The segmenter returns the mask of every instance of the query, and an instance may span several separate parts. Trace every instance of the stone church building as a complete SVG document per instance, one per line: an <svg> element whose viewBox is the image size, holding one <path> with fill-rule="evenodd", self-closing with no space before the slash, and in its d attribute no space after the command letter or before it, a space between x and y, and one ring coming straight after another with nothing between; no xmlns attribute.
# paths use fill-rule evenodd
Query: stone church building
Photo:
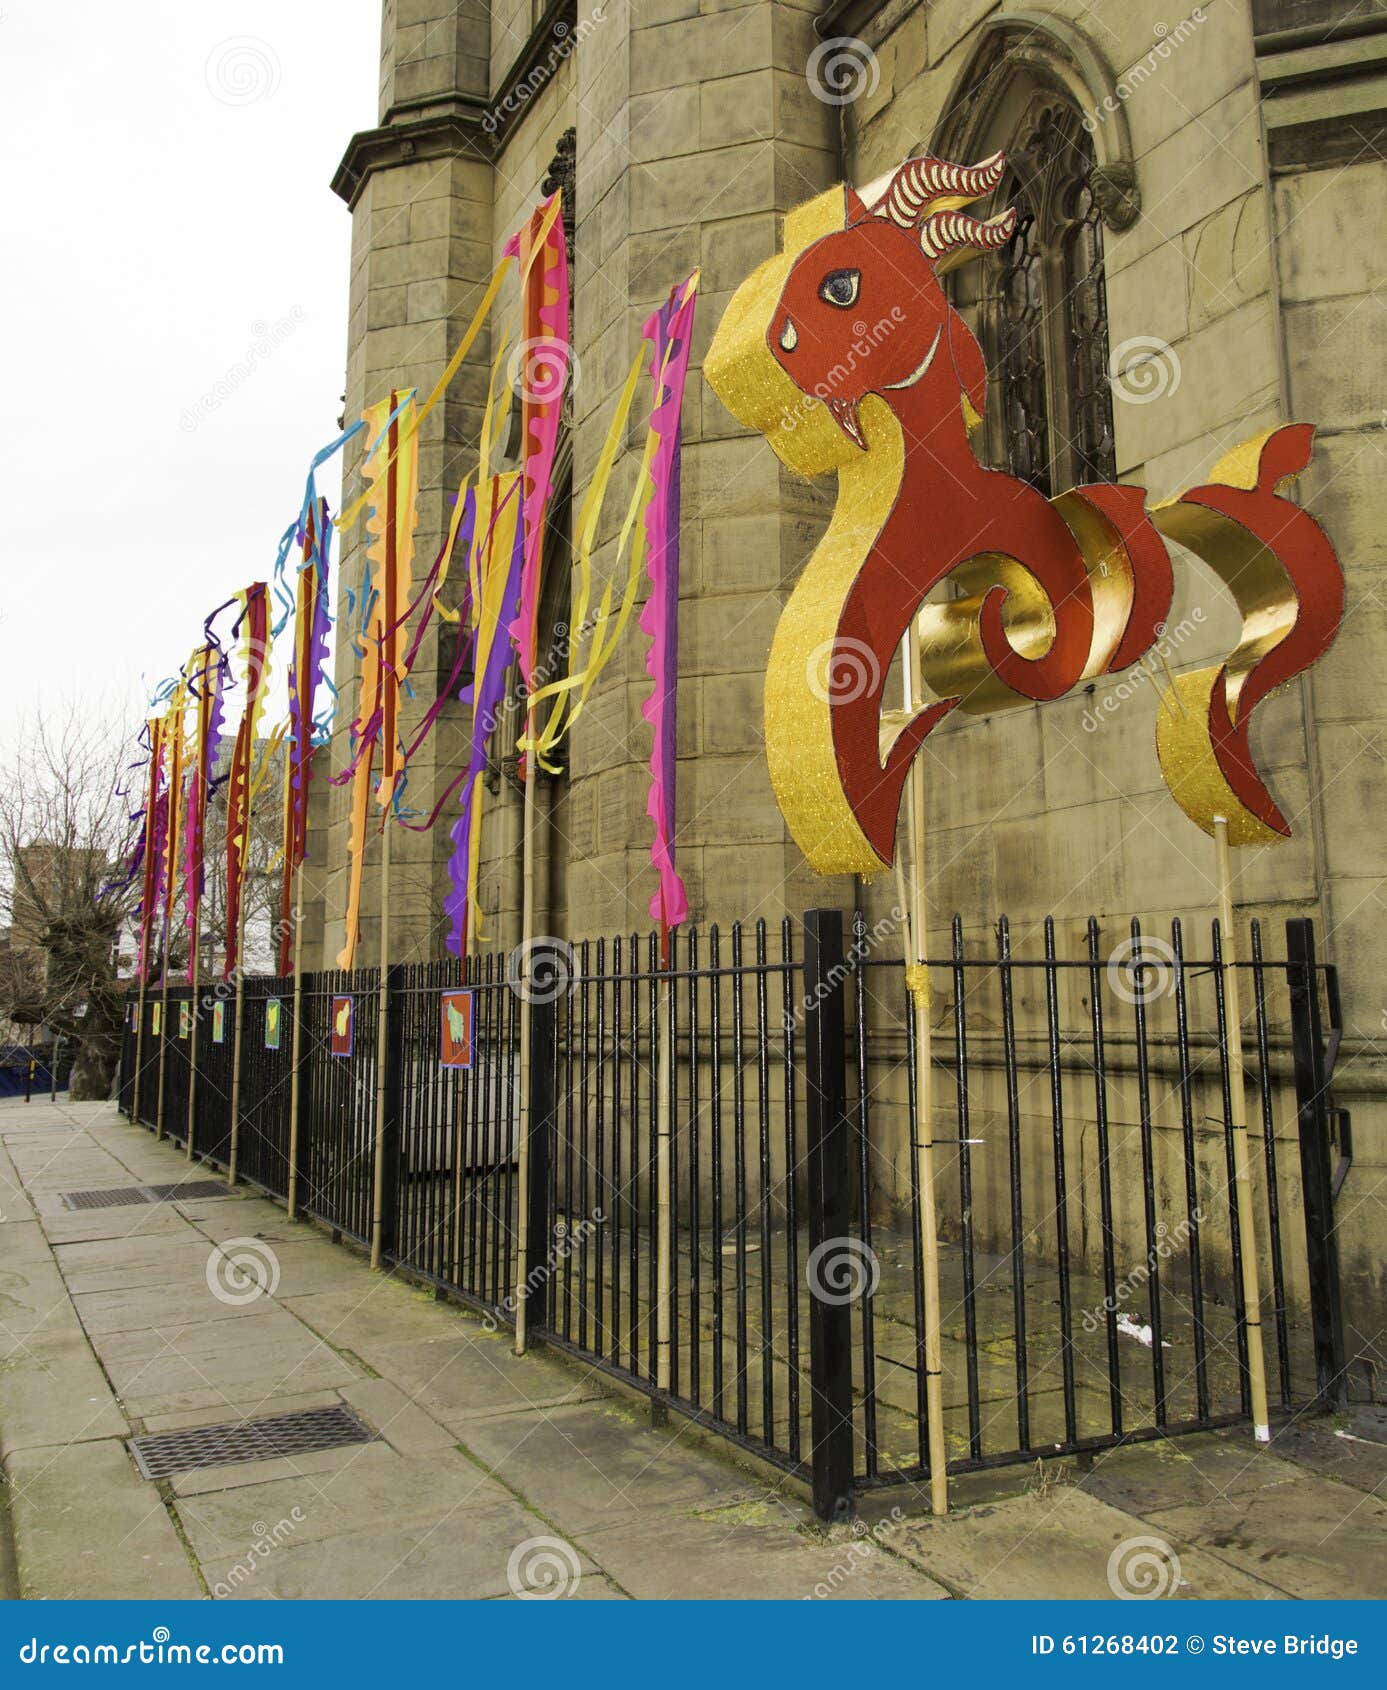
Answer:
<svg viewBox="0 0 1387 1690"><path fill-rule="evenodd" d="M1348 614L1330 655L1257 712L1252 749L1295 833L1286 843L1238 853L1239 912L1262 917L1278 956L1285 917L1313 915L1322 954L1340 966L1346 1024L1335 1097L1355 1114L1360 1212L1344 1220L1346 1273L1367 1275L1365 1240L1380 1236L1386 996L1379 961L1387 951L1387 708L1370 679L1387 646L1387 434L1381 208L1387 185L1387 8L1341 0L1128 0L1024 6L993 0L384 0L377 120L349 140L333 184L354 219L345 408L349 420L391 388L433 387L512 232L544 193L561 189L570 242L575 362L549 542L543 638L569 614L569 511L588 483L643 321L677 281L701 267L697 328L684 411L677 854L697 923L858 905L872 923L895 903L894 886L816 879L774 805L762 743L762 680L775 621L832 508L833 488L800 480L726 411L697 370L734 288L779 246L785 213L838 181L865 184L920 151L969 165L1001 149L1010 172L990 209L1018 207L1016 236L948 281L987 356L990 394L978 452L1052 495L1082 480L1138 483L1153 504L1203 480L1223 451L1280 420L1315 423L1316 455L1295 491L1332 537L1346 570ZM1206 935L1215 892L1212 845L1168 797L1154 753L1154 710L1164 671L1201 667L1233 649L1238 622L1226 592L1196 558L1176 551L1176 601L1157 659L1045 705L950 719L927 741L930 906L941 955L953 913L979 945L1003 911L1021 936L1051 913L1072 952L1091 913L1119 938L1134 914L1156 932L1178 914ZM644 642L628 636L566 744L561 775L543 778L538 929L567 939L647 929L651 889ZM421 574L436 553L480 430L490 358L485 338L423 430L416 557ZM521 893L515 713L493 742L481 886L489 946L516 944ZM431 834L396 831L393 928L401 961L443 955L447 819ZM324 966L340 946L347 842L346 789L334 788L314 834ZM411 777L422 801L462 767L468 712L448 712ZM454 632L445 626L416 665L417 712L452 668ZM634 476L644 417L609 497L602 567ZM367 861L362 960L374 961L374 840ZM360 529L342 548L342 582L361 577Z"/></svg>

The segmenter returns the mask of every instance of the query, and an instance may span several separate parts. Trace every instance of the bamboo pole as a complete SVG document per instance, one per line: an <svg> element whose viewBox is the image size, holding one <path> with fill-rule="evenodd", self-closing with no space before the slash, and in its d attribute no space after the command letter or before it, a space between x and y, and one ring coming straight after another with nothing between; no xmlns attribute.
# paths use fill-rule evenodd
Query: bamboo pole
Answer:
<svg viewBox="0 0 1387 1690"><path fill-rule="evenodd" d="M1214 817L1219 920L1224 968L1224 998L1234 1179L1241 1246L1241 1276L1245 1315L1249 1379L1256 1442L1271 1442L1262 1331L1258 1239L1251 1183L1242 1041L1240 992L1233 913L1231 864L1226 817Z"/></svg>
<svg viewBox="0 0 1387 1690"><path fill-rule="evenodd" d="M531 1042L529 984L531 977L535 895L535 851L537 767L533 751L527 753L523 797L522 849L522 897L520 953L522 974L518 1061L518 1109L519 1137L516 1149L517 1211L516 1236L517 1263L514 1354L525 1355L527 1342L528 1286L531 1249L528 1194L531 1093ZM526 743L532 747L538 737L536 707L526 699Z"/></svg>
<svg viewBox="0 0 1387 1690"><path fill-rule="evenodd" d="M947 1458L944 1434L940 1296L934 1178L930 1005L927 941L925 770L920 755L911 764L907 791L908 907L906 933L906 983L910 994L915 1036L915 1117L913 1130L920 1255L923 1269L927 1427L932 1513L945 1516L948 1508ZM919 706L923 691L918 642L913 618L903 642L902 665L903 704L908 718Z"/></svg>
<svg viewBox="0 0 1387 1690"><path fill-rule="evenodd" d="M236 979L234 1011L230 1136L227 1178L228 1186L236 1185L239 1153L241 1077L242 1073L245 963L246 850L244 841L240 859L242 876L236 926ZM247 816L243 834L248 840L249 825Z"/></svg>
<svg viewBox="0 0 1387 1690"><path fill-rule="evenodd" d="M298 1159L301 1091L300 1075L302 1024L302 949L303 917L302 894L302 864L290 868L293 886L293 971L294 975L291 1041L291 1075L287 1186L286 1204L288 1217L293 1220L297 1214Z"/></svg>
<svg viewBox="0 0 1387 1690"><path fill-rule="evenodd" d="M190 1010L190 1063L185 1132L185 1160L191 1163L194 1153L197 1093L198 1032L199 1028L198 999L201 988L200 908L194 924L191 942L192 954Z"/></svg>
<svg viewBox="0 0 1387 1690"><path fill-rule="evenodd" d="M387 979L389 964L391 852L391 812L387 803L382 833L379 966L376 1066L375 1118L370 1266L377 1271L381 1268L385 1156L386 1103L385 1069L388 1058L388 1002Z"/></svg>
<svg viewBox="0 0 1387 1690"><path fill-rule="evenodd" d="M657 1049L657 1033L669 1048L660 1050L657 1083L656 1150L657 1172L657 1286L656 1331L657 1389L667 1393L671 1385L671 1346L672 1224L671 1129L674 1040L669 1035L672 981L668 978L661 982L657 1000L657 1025L651 1028L652 1057ZM663 935L662 964L667 970L672 966L667 929Z"/></svg>
<svg viewBox="0 0 1387 1690"><path fill-rule="evenodd" d="M142 1054L144 1033L147 983L145 966L141 965L137 1002L137 1017L135 1063L130 1121L132 1125L138 1124L142 1071Z"/></svg>
<svg viewBox="0 0 1387 1690"><path fill-rule="evenodd" d="M168 973L168 940L165 936L161 993L159 1055L156 1114L156 1141L164 1137L166 1060L168 1041L169 978Z"/></svg>

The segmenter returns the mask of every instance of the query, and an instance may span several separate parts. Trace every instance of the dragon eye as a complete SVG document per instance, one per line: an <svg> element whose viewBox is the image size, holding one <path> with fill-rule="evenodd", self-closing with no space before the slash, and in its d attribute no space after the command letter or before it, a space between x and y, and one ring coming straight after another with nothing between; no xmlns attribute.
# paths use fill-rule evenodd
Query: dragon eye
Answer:
<svg viewBox="0 0 1387 1690"><path fill-rule="evenodd" d="M829 273L824 279L819 289L820 297L836 307L845 308L852 306L857 301L860 285L861 271L851 269L841 269Z"/></svg>

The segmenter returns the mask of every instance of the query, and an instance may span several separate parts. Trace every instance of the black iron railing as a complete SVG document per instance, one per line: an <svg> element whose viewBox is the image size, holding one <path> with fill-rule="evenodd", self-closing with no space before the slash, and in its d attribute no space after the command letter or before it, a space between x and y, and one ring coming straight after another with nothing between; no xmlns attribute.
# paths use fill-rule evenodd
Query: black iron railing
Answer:
<svg viewBox="0 0 1387 1690"><path fill-rule="evenodd" d="M162 1066L163 1130L186 1141L191 1048L178 1005L199 1019L194 1154L246 1179L361 1244L379 1243L382 1259L511 1322L523 1289L528 1333L574 1353L785 1469L812 1478L821 1513L840 1512L854 1489L927 1477L925 1279L915 1088L915 1028L895 924L818 910L797 923L682 932L662 963L654 936L551 945L546 954L393 967L385 979L386 1060L376 1060L382 985L374 970L303 977L296 1093L293 979L243 982L238 1109L233 1123L237 1001L228 988L147 994L138 1118L156 1125ZM1251 1404L1242 1253L1256 1249L1270 1397L1284 1408L1336 1401L1344 1368L1333 1235L1329 1086L1339 1020L1335 973L1316 963L1309 922L1290 922L1286 957L1268 960L1257 924L1242 962L1247 1111L1256 1149L1256 1241L1242 1238L1234 1192L1227 962L1216 926L1194 957L1178 921L1157 938L1135 924L1114 943L1096 924L968 934L956 918L946 954L929 964L930 1095L941 1312L940 1370L949 1469L956 1472L1246 1420ZM132 1108L136 1036L127 1022L119 1097ZM530 1238L522 1288L516 1243L523 1204ZM521 1030L527 1023L531 1068L521 1073Z"/></svg>

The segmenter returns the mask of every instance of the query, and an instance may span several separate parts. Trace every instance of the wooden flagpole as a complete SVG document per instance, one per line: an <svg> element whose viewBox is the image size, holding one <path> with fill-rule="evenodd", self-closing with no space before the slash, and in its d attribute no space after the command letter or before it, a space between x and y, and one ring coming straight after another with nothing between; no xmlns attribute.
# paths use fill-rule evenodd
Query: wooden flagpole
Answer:
<svg viewBox="0 0 1387 1690"><path fill-rule="evenodd" d="M657 997L656 1024L651 1027L652 1058L659 1052L656 1105L657 1227L656 1383L659 1391L668 1392L671 1386L671 1293L673 1270L671 1132L674 1043L670 1027L671 978L662 980ZM673 962L670 931L661 913L661 965L668 972Z"/></svg>
<svg viewBox="0 0 1387 1690"><path fill-rule="evenodd" d="M302 868L302 864L290 866L293 889L293 970L294 974L291 1040L291 1074L286 1207L289 1219L297 1216L301 1086L300 1071L302 1043L302 938L303 931Z"/></svg>
<svg viewBox="0 0 1387 1690"><path fill-rule="evenodd" d="M245 960L244 952L247 867L247 855L249 836L249 802L247 797L240 862L241 879L236 928L236 979L234 1012L230 1136L227 1179L228 1186L236 1185L239 1153L241 1078L242 1074Z"/></svg>
<svg viewBox="0 0 1387 1690"><path fill-rule="evenodd" d="M1214 828L1219 920L1222 950L1230 1119L1235 1191L1241 1247L1241 1280L1244 1304L1250 1393L1256 1442L1271 1442L1262 1330L1258 1238L1251 1182L1242 1041L1240 992L1233 911L1231 861L1226 817L1214 816Z"/></svg>
<svg viewBox="0 0 1387 1690"><path fill-rule="evenodd" d="M132 1125L139 1124L139 1111L142 1069L142 1055L144 1031L147 983L146 976L147 970L143 965L140 970L140 979L137 997L137 1016L135 1062L130 1120Z"/></svg>
<svg viewBox="0 0 1387 1690"><path fill-rule="evenodd" d="M521 972L521 1008L518 1048L518 1112L519 1134L516 1150L517 1211L516 1232L517 1263L514 1354L526 1354L528 1282L532 1241L529 1235L529 1139L531 1123L531 1026L529 988L532 975L535 895L535 835L537 820L537 760L532 748L526 755L523 801L522 851ZM526 744L533 748L538 736L537 709L527 695L526 720Z"/></svg>
<svg viewBox="0 0 1387 1690"><path fill-rule="evenodd" d="M390 959L391 825L395 791L394 765L396 708L399 680L394 661L399 621L397 504L398 392L392 389L390 397L391 419L388 430L389 457L386 468L384 540L385 570L379 657L380 675L383 812L382 833L379 958L372 1213L370 1264L375 1271L381 1267L384 1190L386 1110L385 1074L388 1057L389 1022L387 981Z"/></svg>
<svg viewBox="0 0 1387 1690"><path fill-rule="evenodd" d="M168 935L166 926L163 960L163 975L161 986L160 1032L156 1116L156 1141L164 1136L165 1116L165 1099L166 1059L168 1040L169 977L168 972Z"/></svg>
<svg viewBox="0 0 1387 1690"><path fill-rule="evenodd" d="M925 770L918 754L910 768L907 792L907 830L909 907L906 913L906 979L914 1025L914 1090L913 1153L918 1202L919 1247L923 1269L927 1427L932 1512L939 1517L948 1512L947 1458L944 1433L940 1297L934 1179L930 1006L927 942ZM919 708L923 691L918 641L913 617L901 648L903 701L907 719Z"/></svg>
<svg viewBox="0 0 1387 1690"><path fill-rule="evenodd" d="M370 1266L377 1270L381 1267L385 1154L386 1105L385 1067L388 1057L388 1040L389 1036L387 979L390 953L391 814L387 805L382 833L379 964L375 1101L372 1220Z"/></svg>
<svg viewBox="0 0 1387 1690"><path fill-rule="evenodd" d="M185 1130L185 1160L192 1162L194 1151L197 1095L198 1026L198 997L201 989L200 946L201 911L200 904L195 916L191 939L192 957L191 971L189 1081Z"/></svg>

